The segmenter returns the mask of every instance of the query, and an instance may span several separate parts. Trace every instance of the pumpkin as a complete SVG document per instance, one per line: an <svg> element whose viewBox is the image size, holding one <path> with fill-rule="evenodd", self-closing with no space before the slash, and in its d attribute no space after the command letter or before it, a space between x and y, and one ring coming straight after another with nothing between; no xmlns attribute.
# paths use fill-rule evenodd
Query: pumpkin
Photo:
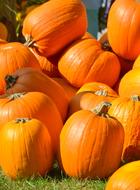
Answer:
<svg viewBox="0 0 140 190"><path fill-rule="evenodd" d="M84 39L81 39L74 42L69 46L61 57L58 62L58 69L62 76L72 85L78 88L79 88L84 84L88 82L99 82L104 83L110 86L113 86L119 77L120 71L120 65L119 61L117 57L114 53L107 51L102 50L101 45L96 39L92 38L88 38Z"/></svg>
<svg viewBox="0 0 140 190"><path fill-rule="evenodd" d="M71 99L76 93L78 89L69 84L65 79L58 77L52 78L54 80L60 85L63 87L66 93L68 99L70 102Z"/></svg>
<svg viewBox="0 0 140 190"><path fill-rule="evenodd" d="M22 32L26 40L26 45L29 46L36 47L39 52L43 55L48 57L55 54L66 46L74 40L80 37L86 32L87 28L87 20L86 9L83 3L79 0L69 0L65 1L57 0L53 0L47 2L36 8L28 14L24 20L23 24L23 28Z"/></svg>
<svg viewBox="0 0 140 190"><path fill-rule="evenodd" d="M133 69L129 71L121 78L119 86L119 95L125 97L130 97L130 96L135 94L140 95L140 87L139 89L140 83L140 68L136 68L138 69Z"/></svg>
<svg viewBox="0 0 140 190"><path fill-rule="evenodd" d="M49 61L46 57L39 55L36 51L31 48L30 47L31 52L35 55L40 65L41 69L43 72L44 73L51 77L56 77L60 76L60 74L58 70L58 68L56 64L51 63L51 61Z"/></svg>
<svg viewBox="0 0 140 190"><path fill-rule="evenodd" d="M35 118L41 121L45 125L49 132L52 140L54 152L57 149L59 141L59 135L62 128L63 127L62 120L58 111L54 103L48 96L43 93L39 92L29 92L27 93L17 93L9 95L5 95L1 97L0 98L0 129L2 129L5 124L9 121L13 120L20 117L27 118Z"/></svg>
<svg viewBox="0 0 140 190"><path fill-rule="evenodd" d="M121 167L116 171L113 174L109 179L106 185L105 190L138 190L140 189L140 185L139 181L140 177L140 161L135 161L124 165Z"/></svg>
<svg viewBox="0 0 140 190"><path fill-rule="evenodd" d="M107 114L108 107L111 104L103 102L103 103L98 105L97 107L92 110L81 110L76 112L69 117L60 133L60 148L61 162L65 172L69 176L80 178L92 178L92 179L108 177L119 167L121 159L122 147L123 147L124 131L122 125L115 118L111 117Z"/></svg>
<svg viewBox="0 0 140 190"><path fill-rule="evenodd" d="M57 107L62 117L62 118L64 122L66 114L67 113L68 103L68 99L66 94L64 90L58 83L42 72L38 70L31 68L24 68L17 70L14 74L10 75L7 75L5 79L6 83L6 93L11 94L19 92L30 92L35 91L42 92L46 94L53 100Z"/></svg>
<svg viewBox="0 0 140 190"><path fill-rule="evenodd" d="M131 60L135 60L136 58L140 53L140 40L139 36L140 20L140 6L139 1L135 0L118 0L113 3L113 4L110 9L107 22L108 39L111 46L114 52L120 56L126 59Z"/></svg>
<svg viewBox="0 0 140 190"><path fill-rule="evenodd" d="M5 83L4 79L6 75L11 74L17 70L17 69L25 67L32 67L37 69L40 70L40 66L36 58L27 47L22 44L18 42L10 42L12 43L8 43L1 45L0 46L0 82L0 94L2 94L4 93Z"/></svg>
<svg viewBox="0 0 140 190"><path fill-rule="evenodd" d="M112 104L108 112L110 115L114 117L120 121L124 128L125 134L123 149L122 155L122 159L124 162L128 162L140 159L140 119L139 121L140 115L140 97L136 95L133 95L133 96L129 98L127 97L121 97L117 98L111 102Z"/></svg>
<svg viewBox="0 0 140 190"><path fill-rule="evenodd" d="M1 164L1 167L5 174L13 179L20 178L25 178L38 175L44 175L49 172L52 167L53 161L53 155L51 138L47 129L43 123L36 119L22 118L18 118L16 119L11 121L7 123L2 127L0 135L1 143L0 142L1 154L0 160ZM6 149L5 147L6 144Z"/></svg>
<svg viewBox="0 0 140 190"><path fill-rule="evenodd" d="M91 91L87 91L81 92L72 97L69 104L68 112L68 116L69 116L75 112L82 109L86 110L90 110L96 106L103 101L112 102L116 97L117 99L118 95L113 95L116 93L111 94L107 93L109 92L104 90L100 90L98 91L94 91L96 92Z"/></svg>
<svg viewBox="0 0 140 190"><path fill-rule="evenodd" d="M137 55L139 56L135 59L132 69L139 68L140 68L140 55Z"/></svg>
<svg viewBox="0 0 140 190"><path fill-rule="evenodd" d="M103 90L108 92L108 93L116 96L117 94L111 87L103 83L95 82L88 82L90 83L86 83L82 86L81 87L77 92L78 95L80 92L89 91L96 92L94 91Z"/></svg>

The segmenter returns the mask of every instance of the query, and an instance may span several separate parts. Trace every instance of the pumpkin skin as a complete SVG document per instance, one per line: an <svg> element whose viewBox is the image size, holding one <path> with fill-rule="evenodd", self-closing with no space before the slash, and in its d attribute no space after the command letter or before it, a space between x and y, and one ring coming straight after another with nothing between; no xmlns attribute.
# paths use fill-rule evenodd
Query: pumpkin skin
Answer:
<svg viewBox="0 0 140 190"><path fill-rule="evenodd" d="M125 0L127 1L122 0L118 0L113 3L113 4L110 9L108 17L107 25L108 37L109 42L114 52L120 56L126 59L131 60L135 60L136 58L140 53L140 42L139 35L140 21L139 23L140 17L140 6L139 1L135 0Z"/></svg>
<svg viewBox="0 0 140 190"><path fill-rule="evenodd" d="M45 175L52 168L53 160L54 155L53 154L51 138L47 129L43 123L36 119L30 119L18 118L7 123L2 127L0 135L1 142L0 145L2 155L1 156L0 160L2 169L6 175L13 179L20 178L26 178L35 175ZM6 144L6 149L5 147Z"/></svg>
<svg viewBox="0 0 140 190"><path fill-rule="evenodd" d="M140 95L140 87L139 89L140 83L140 68L136 68L138 69L133 69L126 73L121 79L119 86L119 95L123 97L129 97L135 94Z"/></svg>
<svg viewBox="0 0 140 190"><path fill-rule="evenodd" d="M4 92L5 84L4 79L7 74L11 74L17 70L17 69L25 67L31 67L35 68L39 70L41 69L39 64L36 58L27 47L22 44L18 42L10 42L12 43L8 43L1 45L0 46L0 82L0 94L3 94Z"/></svg>
<svg viewBox="0 0 140 190"><path fill-rule="evenodd" d="M7 40L8 38L8 30L4 23L0 22L0 38L4 40Z"/></svg>
<svg viewBox="0 0 140 190"><path fill-rule="evenodd" d="M48 76L46 75L42 72L38 70L31 68L23 68L18 70L13 74L8 76L7 76L5 80L7 85L6 86L6 93L11 94L19 92L31 92L36 91L45 93L47 95L53 100L57 107L60 113L63 120L64 121L67 113L68 103L68 99L63 88L56 82Z"/></svg>
<svg viewBox="0 0 140 190"><path fill-rule="evenodd" d="M114 99L118 97L118 95L114 96L114 92L113 94L109 94L108 91L102 90L98 90L100 91L94 91L96 92L91 91L87 91L81 92L72 97L69 104L68 111L68 116L69 116L75 112L82 109L86 110L90 110L92 109L100 103L104 101L108 102L112 102Z"/></svg>
<svg viewBox="0 0 140 190"><path fill-rule="evenodd" d="M64 125L63 129L61 130L60 139L60 148L61 162L64 169L67 175L79 178L93 178L91 179L108 177L110 175L119 167L120 163L123 144L124 132L123 128L119 121L106 115L106 107L104 107L102 111L95 113L93 111L85 110L81 110L76 112L70 116ZM113 154L113 159L111 158Z"/></svg>
<svg viewBox="0 0 140 190"><path fill-rule="evenodd" d="M132 69L139 68L140 68L140 55L139 55L134 62Z"/></svg>
<svg viewBox="0 0 140 190"><path fill-rule="evenodd" d="M50 77L56 77L60 76L60 74L58 70L58 68L56 64L51 63L51 61L49 61L46 57L39 55L36 51L31 48L30 49L33 54L34 54L38 61L40 65L42 72L46 74Z"/></svg>
<svg viewBox="0 0 140 190"><path fill-rule="evenodd" d="M139 181L140 177L140 161L136 161L126 164L113 173L113 174L109 179L106 185L105 190L136 190L140 189L140 185Z"/></svg>
<svg viewBox="0 0 140 190"><path fill-rule="evenodd" d="M86 32L87 28L87 20L86 9L83 3L79 0L69 0L65 1L57 0L52 0L54 1L49 1L36 8L28 14L24 20L23 24L23 28L22 32L26 40L26 44L29 46L36 47L41 54L47 57L48 57L55 54L66 46L74 40L82 36Z"/></svg>
<svg viewBox="0 0 140 190"><path fill-rule="evenodd" d="M101 44L95 39L91 39L87 38L89 39L83 39L75 41L74 43L69 46L65 52L61 57L58 62L58 69L62 76L72 85L78 88L79 88L84 84L88 82L99 82L104 83L110 86L113 86L119 77L120 71L120 65L119 61L117 57L114 53L107 51L103 51L101 47Z"/></svg>
<svg viewBox="0 0 140 190"><path fill-rule="evenodd" d="M116 96L117 94L111 87L103 83L95 82L88 82L90 83L86 83L82 86L81 87L77 92L77 94L81 92L87 91L91 91L94 92L100 90L104 90L108 92L108 93L113 95Z"/></svg>
<svg viewBox="0 0 140 190"><path fill-rule="evenodd" d="M8 95L6 95L0 98L0 128L2 128L7 122L21 117L26 118L35 118L41 121L45 125L49 132L52 139L53 146L54 152L57 149L59 141L59 135L61 130L63 126L62 120L58 111L54 103L48 96L43 93L39 92L30 92L26 93L19 93Z"/></svg>
<svg viewBox="0 0 140 190"><path fill-rule="evenodd" d="M128 162L138 160L140 159L140 117L140 97L136 95L133 96L129 98L125 97L121 97L117 98L111 102L112 104L108 111L109 115L113 116L114 117L118 120L120 121L124 128L125 135L123 149L122 155L122 159L124 162Z"/></svg>

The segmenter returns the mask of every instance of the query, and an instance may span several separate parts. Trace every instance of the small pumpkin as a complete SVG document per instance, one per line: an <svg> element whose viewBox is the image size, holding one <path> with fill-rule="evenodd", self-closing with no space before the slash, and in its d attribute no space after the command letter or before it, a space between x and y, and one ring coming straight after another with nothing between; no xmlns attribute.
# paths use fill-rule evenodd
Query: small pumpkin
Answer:
<svg viewBox="0 0 140 190"><path fill-rule="evenodd" d="M47 57L48 57L55 54L66 46L74 40L80 37L86 32L87 28L87 20L86 9L82 1L78 0L69 0L65 1L57 0L52 0L54 1L49 1L41 5L33 10L28 14L24 20L23 24L23 28L22 32L26 40L26 45L34 47L43 55Z"/></svg>
<svg viewBox="0 0 140 190"><path fill-rule="evenodd" d="M59 142L59 135L61 130L63 126L62 120L54 102L46 95L44 93L38 92L28 92L26 93L16 93L9 95L3 95L0 99L0 129L4 128L3 127L7 122L21 117L26 118L35 118L41 121L45 125L48 130L52 140L53 150L56 152Z"/></svg>
<svg viewBox="0 0 140 190"><path fill-rule="evenodd" d="M135 161L124 165L118 169L118 170L114 172L112 176L111 176L106 184L105 190L138 190L140 189L140 185L139 181L140 177L140 161Z"/></svg>
<svg viewBox="0 0 140 190"><path fill-rule="evenodd" d="M31 68L27 67L29 68L22 68L18 70L13 74L11 75L7 75L5 79L6 85L6 93L11 94L19 92L34 92L32 91L42 92L49 96L54 102L56 105L58 109L63 120L64 121L67 113L68 103L68 99L66 94L64 90L58 83L42 72L36 69Z"/></svg>
<svg viewBox="0 0 140 190"><path fill-rule="evenodd" d="M69 46L68 46L66 50L61 57L58 62L58 69L62 76L72 85L78 88L79 88L84 84L90 82L99 82L104 83L110 86L113 86L118 79L119 78L120 70L120 65L119 61L117 57L114 53L107 51L102 50L101 44L95 39L93 38L87 38L85 39L80 39L75 41Z"/></svg>
<svg viewBox="0 0 140 190"><path fill-rule="evenodd" d="M0 22L0 38L4 40L7 40L8 38L8 30L6 26L3 22Z"/></svg>
<svg viewBox="0 0 140 190"><path fill-rule="evenodd" d="M102 178L110 176L120 165L122 149L123 146L124 132L123 128L119 121L111 117L107 114L108 106L110 106L110 103L104 103L98 105L95 109L91 110L81 110L76 112L70 116L64 125L63 129L61 130L60 139L60 150L61 162L64 169L67 175L79 178L91 178L93 179L98 178ZM113 159L111 158L113 154Z"/></svg>
<svg viewBox="0 0 140 190"><path fill-rule="evenodd" d="M10 121L4 125L1 129L0 136L1 141L0 144L1 153L0 160L1 167L4 173L9 177L13 179L20 178L25 178L38 175L42 175L43 176L49 172L52 167L53 161L54 161L54 157L52 147L52 142L49 133L47 129L43 123L36 119L22 118L17 118L17 119Z"/></svg>

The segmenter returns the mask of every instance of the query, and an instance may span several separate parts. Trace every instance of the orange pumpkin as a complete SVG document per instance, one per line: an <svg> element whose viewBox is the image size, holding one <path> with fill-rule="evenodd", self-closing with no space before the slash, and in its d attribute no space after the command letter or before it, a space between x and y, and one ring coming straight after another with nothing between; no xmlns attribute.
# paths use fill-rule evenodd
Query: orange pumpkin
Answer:
<svg viewBox="0 0 140 190"><path fill-rule="evenodd" d="M70 102L71 99L76 93L78 89L69 84L65 79L56 77L51 79L55 80L55 81L60 85L64 88L65 91L68 99Z"/></svg>
<svg viewBox="0 0 140 190"><path fill-rule="evenodd" d="M110 115L114 117L120 121L124 128L125 134L123 149L122 155L122 159L124 162L128 162L140 159L140 119L139 121L140 115L140 97L136 95L133 95L133 96L129 98L125 97L121 97L117 98L111 102L112 104L108 112Z"/></svg>
<svg viewBox="0 0 140 190"><path fill-rule="evenodd" d="M32 67L37 69L40 70L40 66L36 58L33 54L27 47L22 44L18 42L10 42L12 43L8 43L1 45L0 46L0 82L0 94L3 94L4 92L5 84L4 79L6 75L11 74L17 70L17 69L25 67Z"/></svg>
<svg viewBox="0 0 140 190"><path fill-rule="evenodd" d="M112 102L116 97L117 99L118 95L113 95L116 93L111 94L107 93L109 92L104 90L101 90L97 91L94 92L92 91L87 91L81 92L72 97L69 104L68 112L68 116L69 116L75 112L82 109L86 110L90 110L94 108L96 106L103 101Z"/></svg>
<svg viewBox="0 0 140 190"><path fill-rule="evenodd" d="M60 76L60 74L58 70L58 68L56 64L51 63L51 61L49 61L46 57L39 55L36 51L31 48L30 47L31 52L35 55L40 65L41 69L43 72L44 73L51 77L56 77Z"/></svg>
<svg viewBox="0 0 140 190"><path fill-rule="evenodd" d="M139 55L134 62L132 69L139 68L140 68L140 55Z"/></svg>
<svg viewBox="0 0 140 190"><path fill-rule="evenodd" d="M63 48L74 40L80 37L86 32L87 26L87 20L86 9L83 3L79 0L69 0L65 1L57 0L52 0L54 1L49 1L36 8L28 14L24 20L23 25L23 29L22 31L24 36L26 40L26 44L29 46L36 47L41 54L48 57L55 54Z"/></svg>
<svg viewBox="0 0 140 190"><path fill-rule="evenodd" d="M64 169L67 175L80 178L93 178L91 179L108 177L110 175L119 167L121 159L122 147L123 147L124 131L122 126L119 121L114 118L110 117L107 113L108 103L104 103L99 105L92 111L86 110L81 110L76 112L68 118L61 132L60 137L60 148L61 162Z"/></svg>
<svg viewBox="0 0 140 190"><path fill-rule="evenodd" d="M107 25L108 37L109 42L114 52L116 53L120 56L126 59L131 60L135 60L136 58L140 53L140 40L139 36L140 24L140 5L139 1L135 0L118 0L113 3L113 4L110 9L108 17Z"/></svg>
<svg viewBox="0 0 140 190"><path fill-rule="evenodd" d="M4 128L3 127L7 122L17 118L23 117L24 118L35 118L41 121L45 125L49 132L52 139L52 140L54 151L57 149L59 141L59 135L62 128L63 127L62 120L58 111L55 105L51 99L46 95L44 93L38 92L29 92L27 93L17 93L0 97L0 129Z"/></svg>
<svg viewBox="0 0 140 190"><path fill-rule="evenodd" d="M139 95L140 95L140 87L139 89L140 85L140 68L136 68L138 69L133 69L127 72L121 79L119 86L119 95L125 97L129 97L136 94Z"/></svg>
<svg viewBox="0 0 140 190"><path fill-rule="evenodd" d="M17 70L14 74L10 75L7 75L5 79L6 83L6 93L11 94L19 92L31 92L35 91L42 92L46 94L53 100L57 107L60 113L63 120L64 121L67 113L68 103L68 99L66 94L64 90L58 83L42 72L36 69L31 68L27 67L29 68L24 68Z"/></svg>
<svg viewBox="0 0 140 190"><path fill-rule="evenodd" d="M22 178L39 175L45 175L52 167L53 161L53 157L52 144L50 136L47 129L43 123L36 119L20 118L18 118L7 123L2 127L0 135L1 142L0 144L1 154L0 161L1 167L5 174L13 179L20 178Z"/></svg>
<svg viewBox="0 0 140 190"><path fill-rule="evenodd" d="M106 185L105 190L138 190L140 189L140 185L139 181L140 177L140 161L137 161L133 162L126 164L113 173L113 174L109 179Z"/></svg>
<svg viewBox="0 0 140 190"><path fill-rule="evenodd" d="M114 53L107 51L102 50L101 45L96 39L92 38L87 38L85 39L81 39L76 41L69 46L59 60L58 65L58 69L61 74L69 83L78 88L82 86L84 84L88 82L99 82L104 83L110 86L113 86L118 79L119 78L120 70L120 65L119 61L117 57Z"/></svg>
<svg viewBox="0 0 140 190"><path fill-rule="evenodd" d="M8 38L8 30L5 24L1 22L0 23L0 38L4 40L7 40Z"/></svg>

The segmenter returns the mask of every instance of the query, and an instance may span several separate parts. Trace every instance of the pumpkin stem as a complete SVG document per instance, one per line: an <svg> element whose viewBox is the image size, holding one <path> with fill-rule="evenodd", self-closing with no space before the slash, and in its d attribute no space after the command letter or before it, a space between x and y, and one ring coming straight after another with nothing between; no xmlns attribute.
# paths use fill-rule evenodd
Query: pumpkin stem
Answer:
<svg viewBox="0 0 140 190"><path fill-rule="evenodd" d="M109 102L102 102L96 106L92 111L96 113L97 115L105 117L110 117L108 113L108 110L109 108L112 104Z"/></svg>
<svg viewBox="0 0 140 190"><path fill-rule="evenodd" d="M12 100L22 97L23 97L26 92L21 92L23 93L16 93L9 95L9 99Z"/></svg>
<svg viewBox="0 0 140 190"><path fill-rule="evenodd" d="M26 35L25 37L26 41L24 44L25 46L29 47L33 47L35 42L31 37L30 35Z"/></svg>
<svg viewBox="0 0 140 190"><path fill-rule="evenodd" d="M5 79L6 85L6 90L12 87L16 82L18 78L18 76L6 75Z"/></svg>
<svg viewBox="0 0 140 190"><path fill-rule="evenodd" d="M108 91L103 89L99 90L98 90L93 94L100 96L107 96L108 95Z"/></svg>
<svg viewBox="0 0 140 190"><path fill-rule="evenodd" d="M16 123L25 123L29 121L30 120L32 119L29 118L17 118L15 119Z"/></svg>
<svg viewBox="0 0 140 190"><path fill-rule="evenodd" d="M132 95L131 98L131 100L136 101L140 101L140 96L138 95Z"/></svg>
<svg viewBox="0 0 140 190"><path fill-rule="evenodd" d="M105 51L112 51L112 49L108 41L104 41L106 42L102 43L102 49Z"/></svg>

